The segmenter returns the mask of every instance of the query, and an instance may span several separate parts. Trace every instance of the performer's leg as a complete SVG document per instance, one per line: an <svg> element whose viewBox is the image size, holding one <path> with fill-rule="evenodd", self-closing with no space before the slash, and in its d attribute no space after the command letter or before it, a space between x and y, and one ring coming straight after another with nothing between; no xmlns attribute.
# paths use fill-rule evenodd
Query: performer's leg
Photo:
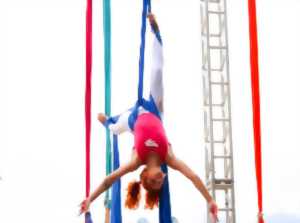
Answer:
<svg viewBox="0 0 300 223"><path fill-rule="evenodd" d="M108 125L108 127L112 132L114 134L118 135L122 133L127 131L131 132L131 131L128 124L128 118L131 112L132 111L128 110L127 111L118 116L107 118L104 113L103 115L102 113L98 114L98 119L102 124L107 125Z"/></svg>
<svg viewBox="0 0 300 223"><path fill-rule="evenodd" d="M153 45L152 67L151 69L150 88L150 93L153 98L156 105L160 112L163 112L163 57L162 46L155 35Z"/></svg>

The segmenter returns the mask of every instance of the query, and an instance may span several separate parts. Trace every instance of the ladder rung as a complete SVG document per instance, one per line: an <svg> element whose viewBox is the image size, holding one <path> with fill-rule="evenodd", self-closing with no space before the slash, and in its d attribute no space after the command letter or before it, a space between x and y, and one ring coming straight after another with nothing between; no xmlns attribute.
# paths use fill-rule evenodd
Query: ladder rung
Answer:
<svg viewBox="0 0 300 223"><path fill-rule="evenodd" d="M221 68L217 69L211 69L211 71L216 71L220 72L224 70Z"/></svg>
<svg viewBox="0 0 300 223"><path fill-rule="evenodd" d="M232 179L215 179L214 184L214 188L217 190L225 190L232 189L232 184L233 186L232 181L233 183Z"/></svg>
<svg viewBox="0 0 300 223"><path fill-rule="evenodd" d="M216 140L214 141L213 142L213 143L220 144L222 144L226 142L225 140Z"/></svg>
<svg viewBox="0 0 300 223"><path fill-rule="evenodd" d="M214 140L213 143L219 144L223 144L227 141L223 140ZM211 141L210 140L206 140L206 143L210 143Z"/></svg>
<svg viewBox="0 0 300 223"><path fill-rule="evenodd" d="M209 34L209 37L212 38L221 38L222 34L223 33L212 33L214 34ZM201 33L202 37L206 37L205 38L207 37L207 33L205 32L203 32Z"/></svg>
<svg viewBox="0 0 300 223"><path fill-rule="evenodd" d="M222 107L226 104L224 103L214 103L216 104L212 104L212 106L218 107Z"/></svg>
<svg viewBox="0 0 300 223"><path fill-rule="evenodd" d="M218 121L219 122L227 121L227 122L231 120L228 118L215 118L211 120L216 122Z"/></svg>
<svg viewBox="0 0 300 223"><path fill-rule="evenodd" d="M215 37L220 38L221 37L221 33L217 33L219 34L209 34L211 35L209 36L214 38Z"/></svg>
<svg viewBox="0 0 300 223"><path fill-rule="evenodd" d="M232 179L222 178L218 178L220 179L216 179L214 180L215 184L232 184L233 179L232 181Z"/></svg>
<svg viewBox="0 0 300 223"><path fill-rule="evenodd" d="M214 49L219 50L223 50L221 49L226 50L227 48L227 46L209 46L209 49L213 49L214 51Z"/></svg>
<svg viewBox="0 0 300 223"><path fill-rule="evenodd" d="M211 14L217 14L219 15L222 14L220 15L225 14L225 11L215 11L209 10L208 13Z"/></svg>
<svg viewBox="0 0 300 223"><path fill-rule="evenodd" d="M211 181L207 184L207 188L210 190L212 190L214 188L216 190L228 190L233 189L233 184L231 179L215 179L213 185Z"/></svg>
<svg viewBox="0 0 300 223"><path fill-rule="evenodd" d="M215 107L224 107L225 105L224 101L223 103L213 103L212 106ZM205 102L205 104L204 102L205 106L209 106L209 103Z"/></svg>
<svg viewBox="0 0 300 223"><path fill-rule="evenodd" d="M226 155L218 155L213 157L216 159L228 159L232 158L232 156Z"/></svg>
<svg viewBox="0 0 300 223"><path fill-rule="evenodd" d="M223 212L232 211L234 210L231 208L219 208L218 210Z"/></svg>
<svg viewBox="0 0 300 223"><path fill-rule="evenodd" d="M225 69L223 68L211 68L211 71L220 72L221 72ZM204 66L202 66L202 70L207 71L208 69Z"/></svg>
<svg viewBox="0 0 300 223"><path fill-rule="evenodd" d="M209 83L212 85L229 85L229 83L227 82L213 82L213 81Z"/></svg>
<svg viewBox="0 0 300 223"><path fill-rule="evenodd" d="M211 184L211 182L214 182L216 184L225 183L229 184L232 183L233 179L229 178L216 178L212 179L209 179L208 183Z"/></svg>
<svg viewBox="0 0 300 223"><path fill-rule="evenodd" d="M220 0L209 0L209 3L220 3ZM205 2L205 0L200 0L203 2Z"/></svg>
<svg viewBox="0 0 300 223"><path fill-rule="evenodd" d="M215 190L225 190L232 189L232 180L230 179L215 179L215 181L214 186Z"/></svg>

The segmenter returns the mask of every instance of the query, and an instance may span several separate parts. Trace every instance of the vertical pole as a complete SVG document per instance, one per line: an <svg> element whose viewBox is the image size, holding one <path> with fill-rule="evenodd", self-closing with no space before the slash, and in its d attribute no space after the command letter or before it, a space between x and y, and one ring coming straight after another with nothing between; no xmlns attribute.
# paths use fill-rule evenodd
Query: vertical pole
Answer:
<svg viewBox="0 0 300 223"><path fill-rule="evenodd" d="M214 155L214 141L213 122L212 102L212 87L210 83L212 82L211 75L211 64L210 37L210 26L209 7L209 0L205 0L205 5L206 11L205 9L207 23L206 25L207 33L206 40L207 56L207 64L208 80L209 86L208 84L209 98L209 130L210 134L209 135L210 145L210 149L211 153L210 156L213 157ZM211 167L213 170L215 169L214 165L215 165L214 161L212 158ZM213 188L212 193L212 195L214 199L216 198L215 194L215 190ZM216 179L215 178L215 172L214 170L212 173L212 180ZM212 187L214 187L213 185L212 183Z"/></svg>
<svg viewBox="0 0 300 223"><path fill-rule="evenodd" d="M226 69L228 85L228 107L229 119L232 120L231 109L231 94L230 75L230 65L228 48L229 44L228 32L227 7L227 0L224 0L224 29L227 49L226 54ZM230 160L231 162L230 169L231 167L232 181L232 191L231 189L232 209L233 214L232 217L232 222L234 223L236 222L235 201L235 184L234 169L233 150L233 146L232 127L232 123L230 120L229 125L228 133L229 141L230 141L229 148L231 156Z"/></svg>
<svg viewBox="0 0 300 223"><path fill-rule="evenodd" d="M202 62L204 102L204 119L205 145L206 183L210 192L211 192L219 207L220 218L227 223L235 223L235 208L234 185L233 155L232 148L231 113L231 103L229 71L228 41L227 18L227 11L226 0L201 0L202 38ZM212 222L207 217L207 223Z"/></svg>

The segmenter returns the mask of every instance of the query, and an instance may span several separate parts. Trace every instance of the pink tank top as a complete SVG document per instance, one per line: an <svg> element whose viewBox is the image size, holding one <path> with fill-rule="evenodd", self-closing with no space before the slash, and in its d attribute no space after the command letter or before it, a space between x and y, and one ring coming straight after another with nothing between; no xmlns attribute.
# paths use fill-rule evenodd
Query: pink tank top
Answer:
<svg viewBox="0 0 300 223"><path fill-rule="evenodd" d="M134 139L135 147L137 154L141 161L145 163L148 155L150 152L154 152L160 156L161 162L165 162L166 157L168 149L168 142L161 120L152 113L144 113L139 115L135 124L134 129Z"/></svg>

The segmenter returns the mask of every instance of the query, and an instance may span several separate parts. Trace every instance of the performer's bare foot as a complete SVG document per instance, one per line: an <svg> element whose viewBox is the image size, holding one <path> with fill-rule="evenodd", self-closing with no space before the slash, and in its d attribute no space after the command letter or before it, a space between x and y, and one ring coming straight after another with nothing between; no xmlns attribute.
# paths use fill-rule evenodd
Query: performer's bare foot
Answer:
<svg viewBox="0 0 300 223"><path fill-rule="evenodd" d="M106 122L107 118L105 114L101 113L99 113L97 119L103 124Z"/></svg>
<svg viewBox="0 0 300 223"><path fill-rule="evenodd" d="M149 21L153 28L155 32L158 32L159 30L159 26L158 25L155 17L154 14L150 13L147 15L147 16L149 20Z"/></svg>

